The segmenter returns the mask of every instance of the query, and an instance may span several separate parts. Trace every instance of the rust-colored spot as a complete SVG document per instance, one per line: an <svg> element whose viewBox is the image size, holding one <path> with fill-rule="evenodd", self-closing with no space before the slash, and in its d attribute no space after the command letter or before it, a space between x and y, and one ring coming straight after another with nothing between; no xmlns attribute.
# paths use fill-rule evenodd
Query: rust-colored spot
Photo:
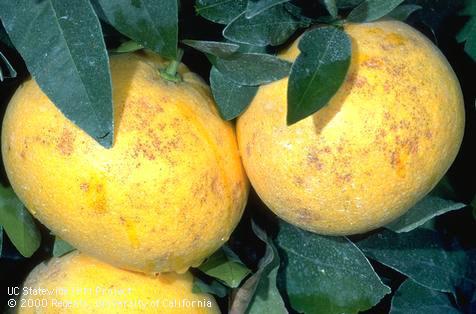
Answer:
<svg viewBox="0 0 476 314"><path fill-rule="evenodd" d="M61 154L68 156L72 154L74 150L74 141L75 139L73 133L69 130L65 128L64 128L61 136L58 142L57 147Z"/></svg>
<svg viewBox="0 0 476 314"><path fill-rule="evenodd" d="M432 130L426 130L424 134L425 138L430 139L434 136L433 135L431 131Z"/></svg>
<svg viewBox="0 0 476 314"><path fill-rule="evenodd" d="M392 167L396 169L396 173L398 177L403 178L406 176L406 165L405 165L407 157L404 153L400 153L396 151L393 151L391 155L391 163Z"/></svg>
<svg viewBox="0 0 476 314"><path fill-rule="evenodd" d="M336 177L339 182L343 183L347 183L351 181L352 179L352 175L348 173L347 174L339 175L341 174L336 174Z"/></svg>
<svg viewBox="0 0 476 314"><path fill-rule="evenodd" d="M303 177L299 177L297 175L294 179L295 184L299 187L303 187L304 185L304 181Z"/></svg>
<svg viewBox="0 0 476 314"><path fill-rule="evenodd" d="M247 143L245 148L246 154L249 158L251 155L251 147L250 143Z"/></svg>
<svg viewBox="0 0 476 314"><path fill-rule="evenodd" d="M316 213L313 214L312 210L305 208L299 208L295 210L297 217L301 222L306 223L313 221L319 220L319 215L315 214Z"/></svg>
<svg viewBox="0 0 476 314"><path fill-rule="evenodd" d="M388 50L396 48L405 44L406 41L404 37L396 33L389 33L380 44L381 48L385 50Z"/></svg>
<svg viewBox="0 0 476 314"><path fill-rule="evenodd" d="M373 68L380 68L384 66L384 64L383 60L379 58L373 57L374 58L370 58L363 62L362 64L364 67Z"/></svg>
<svg viewBox="0 0 476 314"><path fill-rule="evenodd" d="M319 158L315 153L309 153L307 156L307 163L312 166L316 168L317 170L321 170L323 168L323 164Z"/></svg>
<svg viewBox="0 0 476 314"><path fill-rule="evenodd" d="M22 159L26 159L26 154L24 150L22 150L20 154L20 155Z"/></svg>
<svg viewBox="0 0 476 314"><path fill-rule="evenodd" d="M80 189L85 192L87 192L89 189L89 184L85 182L84 182L80 184Z"/></svg>

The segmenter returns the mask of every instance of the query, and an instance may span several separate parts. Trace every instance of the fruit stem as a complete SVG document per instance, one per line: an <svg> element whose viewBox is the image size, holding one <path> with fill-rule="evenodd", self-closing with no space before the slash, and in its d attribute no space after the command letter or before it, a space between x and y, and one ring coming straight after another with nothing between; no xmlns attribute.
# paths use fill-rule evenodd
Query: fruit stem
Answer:
<svg viewBox="0 0 476 314"><path fill-rule="evenodd" d="M181 81L182 80L180 76L177 72L179 66L183 55L183 50L179 48L177 52L177 56L176 59L171 61L167 68L160 70L160 73L161 77L169 81L174 82L176 83Z"/></svg>

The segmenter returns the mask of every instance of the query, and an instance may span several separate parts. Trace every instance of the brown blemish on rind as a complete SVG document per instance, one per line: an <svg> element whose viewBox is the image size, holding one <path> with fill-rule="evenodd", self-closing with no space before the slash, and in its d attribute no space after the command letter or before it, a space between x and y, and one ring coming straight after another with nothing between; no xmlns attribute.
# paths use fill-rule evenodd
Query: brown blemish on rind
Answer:
<svg viewBox="0 0 476 314"><path fill-rule="evenodd" d="M75 140L73 133L69 130L65 128L64 128L61 136L58 142L57 147L61 154L68 156L69 156L73 153L74 149L73 145L74 143L74 138Z"/></svg>
<svg viewBox="0 0 476 314"><path fill-rule="evenodd" d="M87 192L89 189L89 184L86 182L84 182L80 184L80 188L82 191Z"/></svg>

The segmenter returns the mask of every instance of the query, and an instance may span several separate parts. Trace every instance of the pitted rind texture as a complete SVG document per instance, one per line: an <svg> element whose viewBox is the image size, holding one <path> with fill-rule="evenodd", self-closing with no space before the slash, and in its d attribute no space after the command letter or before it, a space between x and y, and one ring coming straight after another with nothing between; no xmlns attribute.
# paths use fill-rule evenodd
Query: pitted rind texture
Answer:
<svg viewBox="0 0 476 314"><path fill-rule="evenodd" d="M350 69L343 85L327 106L311 116L291 126L286 126L286 112L287 78L261 87L248 109L239 119L237 125L238 141L245 169L253 186L263 201L281 218L304 229L326 235L346 235L366 232L382 226L400 216L431 190L442 177L456 157L464 133L464 108L462 95L458 80L444 56L426 37L406 24L394 21L382 21L365 24L350 24L344 27L352 42L352 56ZM296 42L279 56L291 62L299 55Z"/></svg>
<svg viewBox="0 0 476 314"><path fill-rule="evenodd" d="M52 258L49 262L38 265L28 276L22 288L21 302L17 307L19 314L38 313L50 314L61 313L132 313L171 313L190 314L221 313L213 297L207 294L192 294L193 278L189 272L180 275L175 273L152 275L147 275L128 271L116 268L75 251L60 258Z"/></svg>
<svg viewBox="0 0 476 314"><path fill-rule="evenodd" d="M201 79L182 65L179 70L184 81L177 83L167 82L157 72L166 65L161 58L148 52L112 56L110 60L113 84L115 139L112 149L105 149L63 116L32 79L26 80L16 92L7 108L2 131L2 154L7 173L14 190L33 215L60 237L87 254L121 268L149 273L172 271L184 272L191 266L196 266L226 241L241 217L248 195L249 185L242 167L233 127L219 117L208 87Z"/></svg>

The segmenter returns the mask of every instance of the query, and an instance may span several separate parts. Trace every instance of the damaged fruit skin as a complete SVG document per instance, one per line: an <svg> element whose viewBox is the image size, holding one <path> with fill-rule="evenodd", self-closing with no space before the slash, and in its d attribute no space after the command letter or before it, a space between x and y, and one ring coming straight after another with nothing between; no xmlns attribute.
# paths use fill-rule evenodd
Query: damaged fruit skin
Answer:
<svg viewBox="0 0 476 314"><path fill-rule="evenodd" d="M193 282L193 277L190 273L178 274L174 273L151 275L132 272L116 268L76 251L59 258L54 258L35 267L28 276L22 289L21 302L17 307L17 314L42 313L46 314L67 313L156 313L204 314L221 313L212 295L192 292Z"/></svg>
<svg viewBox="0 0 476 314"><path fill-rule="evenodd" d="M219 117L208 86L202 80L183 65L179 66L180 82L174 83L161 79L159 71L168 65L163 59L149 51L110 56L110 62L113 85L114 123L115 130L113 148L104 148L65 117L40 89L34 80L30 79L21 85L9 103L3 123L2 136L2 151L4 164L13 189L33 215L60 237L81 251L117 267L149 273L172 271L184 272L191 266L197 266L227 240L240 219L248 197L249 184L242 167L233 126Z"/></svg>
<svg viewBox="0 0 476 314"><path fill-rule="evenodd" d="M246 111L239 119L237 125L238 142L246 172L254 189L271 210L283 219L304 229L327 235L346 235L362 233L383 226L403 214L432 189L447 171L457 155L464 132L464 107L461 89L454 72L441 52L425 36L406 24L395 21L380 21L366 24L349 24L344 27L352 42L351 64L345 81L338 92L325 107L309 117L291 126L286 126L287 88L288 78L262 86ZM297 41L279 56L291 62L299 55Z"/></svg>

